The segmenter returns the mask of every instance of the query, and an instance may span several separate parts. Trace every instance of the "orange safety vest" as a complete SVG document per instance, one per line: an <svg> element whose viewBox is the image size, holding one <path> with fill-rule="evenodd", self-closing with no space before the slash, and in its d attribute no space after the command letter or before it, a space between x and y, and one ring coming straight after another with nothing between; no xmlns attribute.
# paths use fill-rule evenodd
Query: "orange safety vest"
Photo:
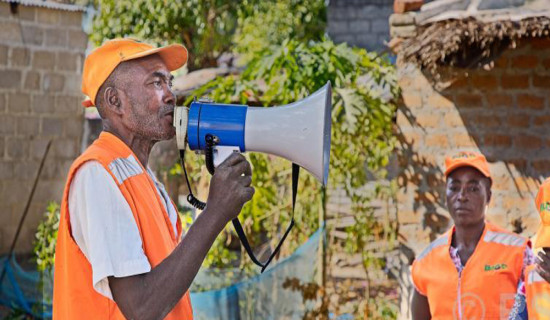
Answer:
<svg viewBox="0 0 550 320"><path fill-rule="evenodd" d="M428 299L430 312L433 320L442 319L507 319L513 304L522 271L525 248L530 244L527 239L486 222L484 231L474 252L460 274L450 256L450 249L454 227L442 236L431 243L415 260L412 267L412 279L418 291Z"/></svg>
<svg viewBox="0 0 550 320"><path fill-rule="evenodd" d="M525 277L526 301L529 320L550 320L550 284L539 275L535 268L535 265L530 265L525 272Z"/></svg>
<svg viewBox="0 0 550 320"><path fill-rule="evenodd" d="M53 318L57 320L70 319L125 319L115 302L96 292L93 286L91 265L74 240L71 234L68 201L69 188L72 180L79 167L87 161L94 160L102 164L116 182L133 213L141 238L144 252L153 268L163 261L177 246L182 232L179 217L177 223L177 236L152 180L135 155L127 145L113 134L102 132L99 137L71 166L63 195L55 259L53 310ZM164 319L192 319L193 315L188 291Z"/></svg>

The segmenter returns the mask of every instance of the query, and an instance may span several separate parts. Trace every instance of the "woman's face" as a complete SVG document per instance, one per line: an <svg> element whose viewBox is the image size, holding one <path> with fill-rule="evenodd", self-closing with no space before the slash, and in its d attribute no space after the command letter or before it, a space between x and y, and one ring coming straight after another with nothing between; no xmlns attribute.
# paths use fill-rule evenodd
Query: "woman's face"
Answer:
<svg viewBox="0 0 550 320"><path fill-rule="evenodd" d="M451 172L447 178L446 191L446 197L447 207L456 226L464 227L473 226L484 222L485 217L485 209L489 202L491 197L490 184L490 180L475 168L471 167L462 167Z"/></svg>

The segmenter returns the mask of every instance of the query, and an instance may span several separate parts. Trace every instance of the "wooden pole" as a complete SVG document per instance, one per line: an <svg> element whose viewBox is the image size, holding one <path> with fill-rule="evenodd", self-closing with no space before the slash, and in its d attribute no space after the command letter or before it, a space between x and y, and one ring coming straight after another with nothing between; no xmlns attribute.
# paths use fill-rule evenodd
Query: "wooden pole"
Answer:
<svg viewBox="0 0 550 320"><path fill-rule="evenodd" d="M319 243L317 269L318 270L317 277L317 282L321 289L322 294L321 299L321 303L323 304L325 299L326 291L326 246L325 235L327 234L326 215L326 188L322 186L321 193L321 204L319 210L319 226L324 226L324 231L321 235L319 239ZM322 319L328 319L328 312L322 315Z"/></svg>

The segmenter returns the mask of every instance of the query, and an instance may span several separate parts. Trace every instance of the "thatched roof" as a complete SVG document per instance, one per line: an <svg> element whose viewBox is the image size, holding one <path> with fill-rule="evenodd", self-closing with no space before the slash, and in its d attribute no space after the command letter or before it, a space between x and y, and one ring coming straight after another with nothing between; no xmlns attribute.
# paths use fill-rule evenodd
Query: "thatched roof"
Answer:
<svg viewBox="0 0 550 320"><path fill-rule="evenodd" d="M435 22L421 28L417 36L407 40L402 44L401 58L405 60L416 64L423 69L433 74L437 74L437 69L443 66L465 68L490 67L493 60L506 49L514 47L517 41L524 38L550 37L550 17L534 17L516 21L507 20L503 21L483 22L471 17L459 20L455 19Z"/></svg>
<svg viewBox="0 0 550 320"><path fill-rule="evenodd" d="M470 6L466 10L444 11L439 14L431 15L427 11L417 13L415 21L416 27L416 35L407 39L402 42L399 49L399 58L403 61L416 63L421 69L433 75L437 79L439 75L439 69L443 67L469 68L492 67L492 62L505 50L515 46L517 41L521 39L550 37L550 0L539 0L524 6L514 8L479 10ZM429 3L432 7L439 2L455 2L459 0L442 0ZM548 6L541 10L538 6L542 4ZM531 9L532 4L537 7Z"/></svg>

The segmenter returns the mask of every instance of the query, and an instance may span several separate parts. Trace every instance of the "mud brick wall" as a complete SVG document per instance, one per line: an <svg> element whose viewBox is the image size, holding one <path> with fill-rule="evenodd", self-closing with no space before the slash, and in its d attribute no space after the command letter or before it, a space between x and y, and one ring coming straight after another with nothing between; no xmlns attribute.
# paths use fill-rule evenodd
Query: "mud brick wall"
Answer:
<svg viewBox="0 0 550 320"><path fill-rule="evenodd" d="M411 65L398 65L403 102L400 107L397 117L398 132L400 140L400 166L398 203L399 207L400 231L406 238L409 246L417 253L452 224L445 203L444 172L444 157L460 150L472 150L481 152L487 157L494 180L492 200L487 212L487 218L498 225L530 237L536 232L540 220L533 201L541 181L550 175L550 132L548 125L550 118L550 40L525 40L516 49L505 52L496 62L493 70L473 70L466 76L460 76L448 89L436 91L417 68Z"/></svg>

